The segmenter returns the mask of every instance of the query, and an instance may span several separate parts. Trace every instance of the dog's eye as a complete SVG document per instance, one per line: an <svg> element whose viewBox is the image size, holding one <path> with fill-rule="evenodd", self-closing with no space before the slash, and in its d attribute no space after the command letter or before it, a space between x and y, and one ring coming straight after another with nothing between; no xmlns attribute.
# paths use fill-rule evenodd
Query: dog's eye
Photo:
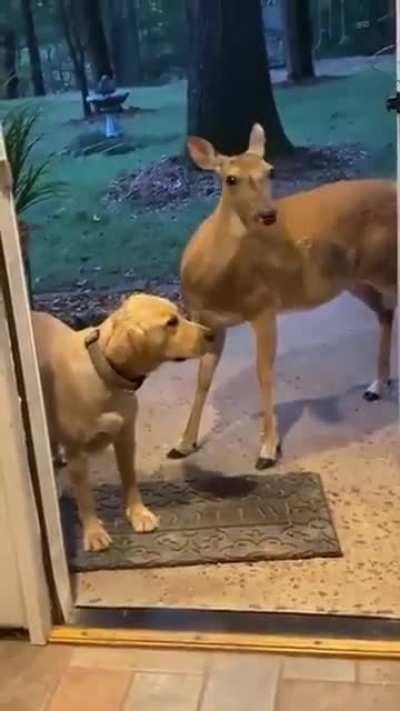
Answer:
<svg viewBox="0 0 400 711"><path fill-rule="evenodd" d="M238 181L238 179L236 176L232 175L228 175L226 178L226 183L231 186L236 185Z"/></svg>
<svg viewBox="0 0 400 711"><path fill-rule="evenodd" d="M179 320L177 316L173 316L169 318L166 325L172 328L178 326Z"/></svg>

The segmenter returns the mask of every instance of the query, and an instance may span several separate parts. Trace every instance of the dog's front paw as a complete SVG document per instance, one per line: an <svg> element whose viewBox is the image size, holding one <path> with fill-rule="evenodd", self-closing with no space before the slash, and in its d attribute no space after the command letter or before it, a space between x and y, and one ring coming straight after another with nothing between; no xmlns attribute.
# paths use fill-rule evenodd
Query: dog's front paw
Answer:
<svg viewBox="0 0 400 711"><path fill-rule="evenodd" d="M83 542L85 551L89 551L96 552L107 549L110 545L112 540L104 527L102 522L97 518L86 525L84 528Z"/></svg>
<svg viewBox="0 0 400 711"><path fill-rule="evenodd" d="M126 512L127 517L136 533L144 533L153 531L158 527L159 521L158 517L150 511L147 507L142 504L128 508Z"/></svg>

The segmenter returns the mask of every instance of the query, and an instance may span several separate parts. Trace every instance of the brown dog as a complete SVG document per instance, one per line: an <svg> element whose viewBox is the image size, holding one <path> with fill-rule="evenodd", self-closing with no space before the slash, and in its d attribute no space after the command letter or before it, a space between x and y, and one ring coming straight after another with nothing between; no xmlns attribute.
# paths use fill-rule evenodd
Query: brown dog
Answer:
<svg viewBox="0 0 400 711"><path fill-rule="evenodd" d="M134 463L137 404L135 393L147 375L164 362L200 357L206 352L214 337L208 329L183 318L171 302L154 296L136 295L130 297L97 329L88 329L76 332L50 315L36 312L32 314L34 332L48 420L50 440L54 453L61 445L65 451L72 483L75 490L83 532L85 550L100 550L109 546L111 539L95 512L95 506L88 479L88 455L113 443L124 492L127 517L137 532L151 531L158 525L157 517L143 504L137 484Z"/></svg>

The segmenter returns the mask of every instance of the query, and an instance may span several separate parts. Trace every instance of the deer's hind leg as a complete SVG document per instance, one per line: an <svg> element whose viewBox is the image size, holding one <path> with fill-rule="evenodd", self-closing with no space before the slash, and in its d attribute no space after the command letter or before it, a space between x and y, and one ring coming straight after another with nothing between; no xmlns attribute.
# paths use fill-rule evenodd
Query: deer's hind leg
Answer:
<svg viewBox="0 0 400 711"><path fill-rule="evenodd" d="M277 345L277 320L275 312L267 312L251 323L256 337L257 353L257 368L263 407L263 426L260 451L256 463L256 468L261 470L271 467L276 463L281 451L279 435L275 411L274 393L275 375L275 361Z"/></svg>
<svg viewBox="0 0 400 711"><path fill-rule="evenodd" d="M393 297L393 303L388 306L384 295L372 286L361 284L352 289L351 293L358 298L370 308L376 315L378 319L380 327L380 333L377 366L377 378L369 386L365 391L363 397L369 402L378 400L383 396L390 385L390 375L391 345L395 306Z"/></svg>

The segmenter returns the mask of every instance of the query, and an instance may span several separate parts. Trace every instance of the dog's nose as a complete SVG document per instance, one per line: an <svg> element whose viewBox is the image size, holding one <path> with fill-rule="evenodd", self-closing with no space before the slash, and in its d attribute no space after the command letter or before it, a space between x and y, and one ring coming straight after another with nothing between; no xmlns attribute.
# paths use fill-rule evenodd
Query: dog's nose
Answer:
<svg viewBox="0 0 400 711"><path fill-rule="evenodd" d="M272 208L269 209L264 211L263 211L258 214L258 219L261 223L266 225L270 225L276 222L277 217L277 213L276 209Z"/></svg>
<svg viewBox="0 0 400 711"><path fill-rule="evenodd" d="M215 335L212 331L208 331L205 335L205 340L210 343L213 343L215 339Z"/></svg>

